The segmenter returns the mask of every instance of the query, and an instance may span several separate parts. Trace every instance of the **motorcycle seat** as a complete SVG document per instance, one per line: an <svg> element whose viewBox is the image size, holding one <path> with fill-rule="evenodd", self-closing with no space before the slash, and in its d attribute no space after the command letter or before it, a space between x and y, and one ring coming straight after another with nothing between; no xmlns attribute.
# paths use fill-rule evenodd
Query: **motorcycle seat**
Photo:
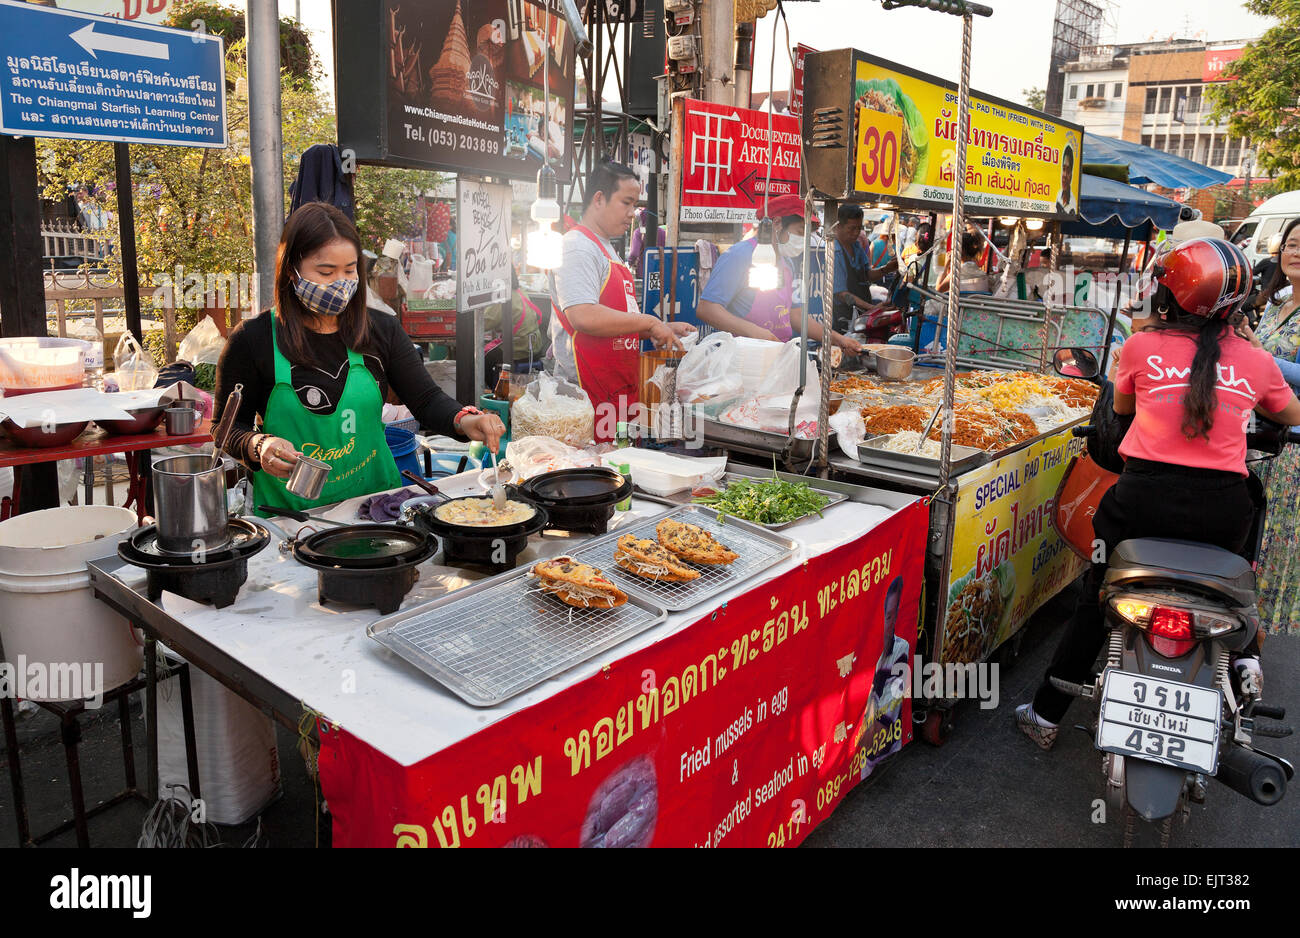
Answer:
<svg viewBox="0 0 1300 938"><path fill-rule="evenodd" d="M1253 606L1256 601L1256 580L1254 571L1248 561L1235 553L1198 542L1168 539L1144 538L1122 541L1113 551L1105 578L1106 586L1137 581L1162 581L1193 586L1219 593L1239 607Z"/></svg>

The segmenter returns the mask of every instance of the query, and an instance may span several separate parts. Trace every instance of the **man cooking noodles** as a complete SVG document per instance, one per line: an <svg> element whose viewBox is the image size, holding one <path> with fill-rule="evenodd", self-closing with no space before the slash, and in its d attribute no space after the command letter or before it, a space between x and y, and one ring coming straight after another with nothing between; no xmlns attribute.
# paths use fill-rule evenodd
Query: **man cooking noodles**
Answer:
<svg viewBox="0 0 1300 938"><path fill-rule="evenodd" d="M879 310L880 304L870 297L869 283L882 281L886 274L898 270L898 259L892 259L878 267L874 266L868 253L858 242L863 225L864 212L859 205L847 203L839 206L837 223L834 229L835 249L833 328L841 332L848 333L854 320L858 315L873 310L866 323L866 337L869 342L885 342L892 331L901 321L901 314L893 310Z"/></svg>
<svg viewBox="0 0 1300 938"><path fill-rule="evenodd" d="M677 338L695 331L689 324L664 321L640 312L634 294L634 274L617 256L610 241L625 234L632 221L640 191L639 180L631 168L609 161L599 162L586 181L582 220L564 235L562 264L551 276L553 315L549 326L557 375L582 386L596 410L596 442L610 441L617 421L627 421L639 394L639 358L642 338L649 338L656 347L682 348Z"/></svg>

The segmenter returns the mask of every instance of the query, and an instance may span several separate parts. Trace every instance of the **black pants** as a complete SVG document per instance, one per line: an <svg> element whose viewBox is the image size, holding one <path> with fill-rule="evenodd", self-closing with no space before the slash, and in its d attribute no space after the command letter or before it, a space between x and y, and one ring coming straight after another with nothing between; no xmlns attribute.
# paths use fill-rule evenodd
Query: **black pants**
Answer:
<svg viewBox="0 0 1300 938"><path fill-rule="evenodd" d="M1245 477L1216 470L1195 469L1129 458L1116 485L1101 500L1094 521L1094 534L1105 544L1106 556L1123 540L1137 538L1162 538L1188 540L1210 544L1245 556L1256 507ZM1105 641L1106 632L1099 594L1107 564L1094 563L1086 578L1084 591L1033 701L1034 711L1045 720L1059 724L1073 698L1050 685L1051 676L1082 685L1090 682L1092 667Z"/></svg>

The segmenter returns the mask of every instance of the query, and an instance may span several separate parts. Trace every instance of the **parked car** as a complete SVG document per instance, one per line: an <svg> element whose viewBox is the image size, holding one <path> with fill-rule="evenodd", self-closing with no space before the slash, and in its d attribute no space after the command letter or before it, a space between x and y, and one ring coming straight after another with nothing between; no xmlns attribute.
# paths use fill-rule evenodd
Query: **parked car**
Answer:
<svg viewBox="0 0 1300 938"><path fill-rule="evenodd" d="M1280 235L1287 222L1300 215L1300 189L1275 196L1267 200L1230 232L1229 239L1242 247L1252 265L1268 256L1270 243L1274 236Z"/></svg>

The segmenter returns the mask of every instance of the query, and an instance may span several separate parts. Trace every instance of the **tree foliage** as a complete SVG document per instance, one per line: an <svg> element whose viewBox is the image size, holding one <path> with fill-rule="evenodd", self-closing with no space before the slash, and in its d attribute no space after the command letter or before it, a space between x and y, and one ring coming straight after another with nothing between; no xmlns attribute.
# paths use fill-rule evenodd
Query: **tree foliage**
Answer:
<svg viewBox="0 0 1300 938"><path fill-rule="evenodd" d="M1217 121L1227 120L1227 134L1249 140L1255 145L1257 170L1275 177L1283 190L1300 188L1300 96L1300 0L1248 0L1243 4L1250 13L1275 18L1279 23L1247 47L1241 57L1229 65L1224 81L1207 87L1207 96L1213 107L1211 118Z"/></svg>
<svg viewBox="0 0 1300 938"><path fill-rule="evenodd" d="M1046 99L1046 90L1040 87L1023 88L1021 93L1026 104L1029 108L1041 111L1045 109Z"/></svg>
<svg viewBox="0 0 1300 938"><path fill-rule="evenodd" d="M226 37L227 121L229 145L225 148L131 145L138 272L142 288L173 289L180 304L177 326L181 335L195 324L216 284L233 310L244 309L249 297L234 295L236 285L253 283L254 257L246 51L242 13L210 2L193 2L176 9L172 21L187 28L194 19L203 19L206 30ZM301 155L310 145L337 140L334 115L316 80L316 61L305 34L290 20L282 20L282 136L285 213ZM417 236L423 225L417 198L443 179L436 173L361 166L355 180L356 216L364 246L378 252L386 238ZM118 208L112 144L103 142L43 138L38 140L38 165L44 197L57 201L85 186L93 202L111 214L110 237L116 227ZM107 260L111 272L121 278L120 257L115 251Z"/></svg>
<svg viewBox="0 0 1300 938"><path fill-rule="evenodd" d="M203 31L224 38L228 49L246 36L245 12L240 8L233 8L208 0L190 0L175 7L164 25L182 29L198 29L201 21ZM288 17L280 19L280 64L283 72L291 80L314 85L320 77L320 68L306 31L294 20Z"/></svg>

